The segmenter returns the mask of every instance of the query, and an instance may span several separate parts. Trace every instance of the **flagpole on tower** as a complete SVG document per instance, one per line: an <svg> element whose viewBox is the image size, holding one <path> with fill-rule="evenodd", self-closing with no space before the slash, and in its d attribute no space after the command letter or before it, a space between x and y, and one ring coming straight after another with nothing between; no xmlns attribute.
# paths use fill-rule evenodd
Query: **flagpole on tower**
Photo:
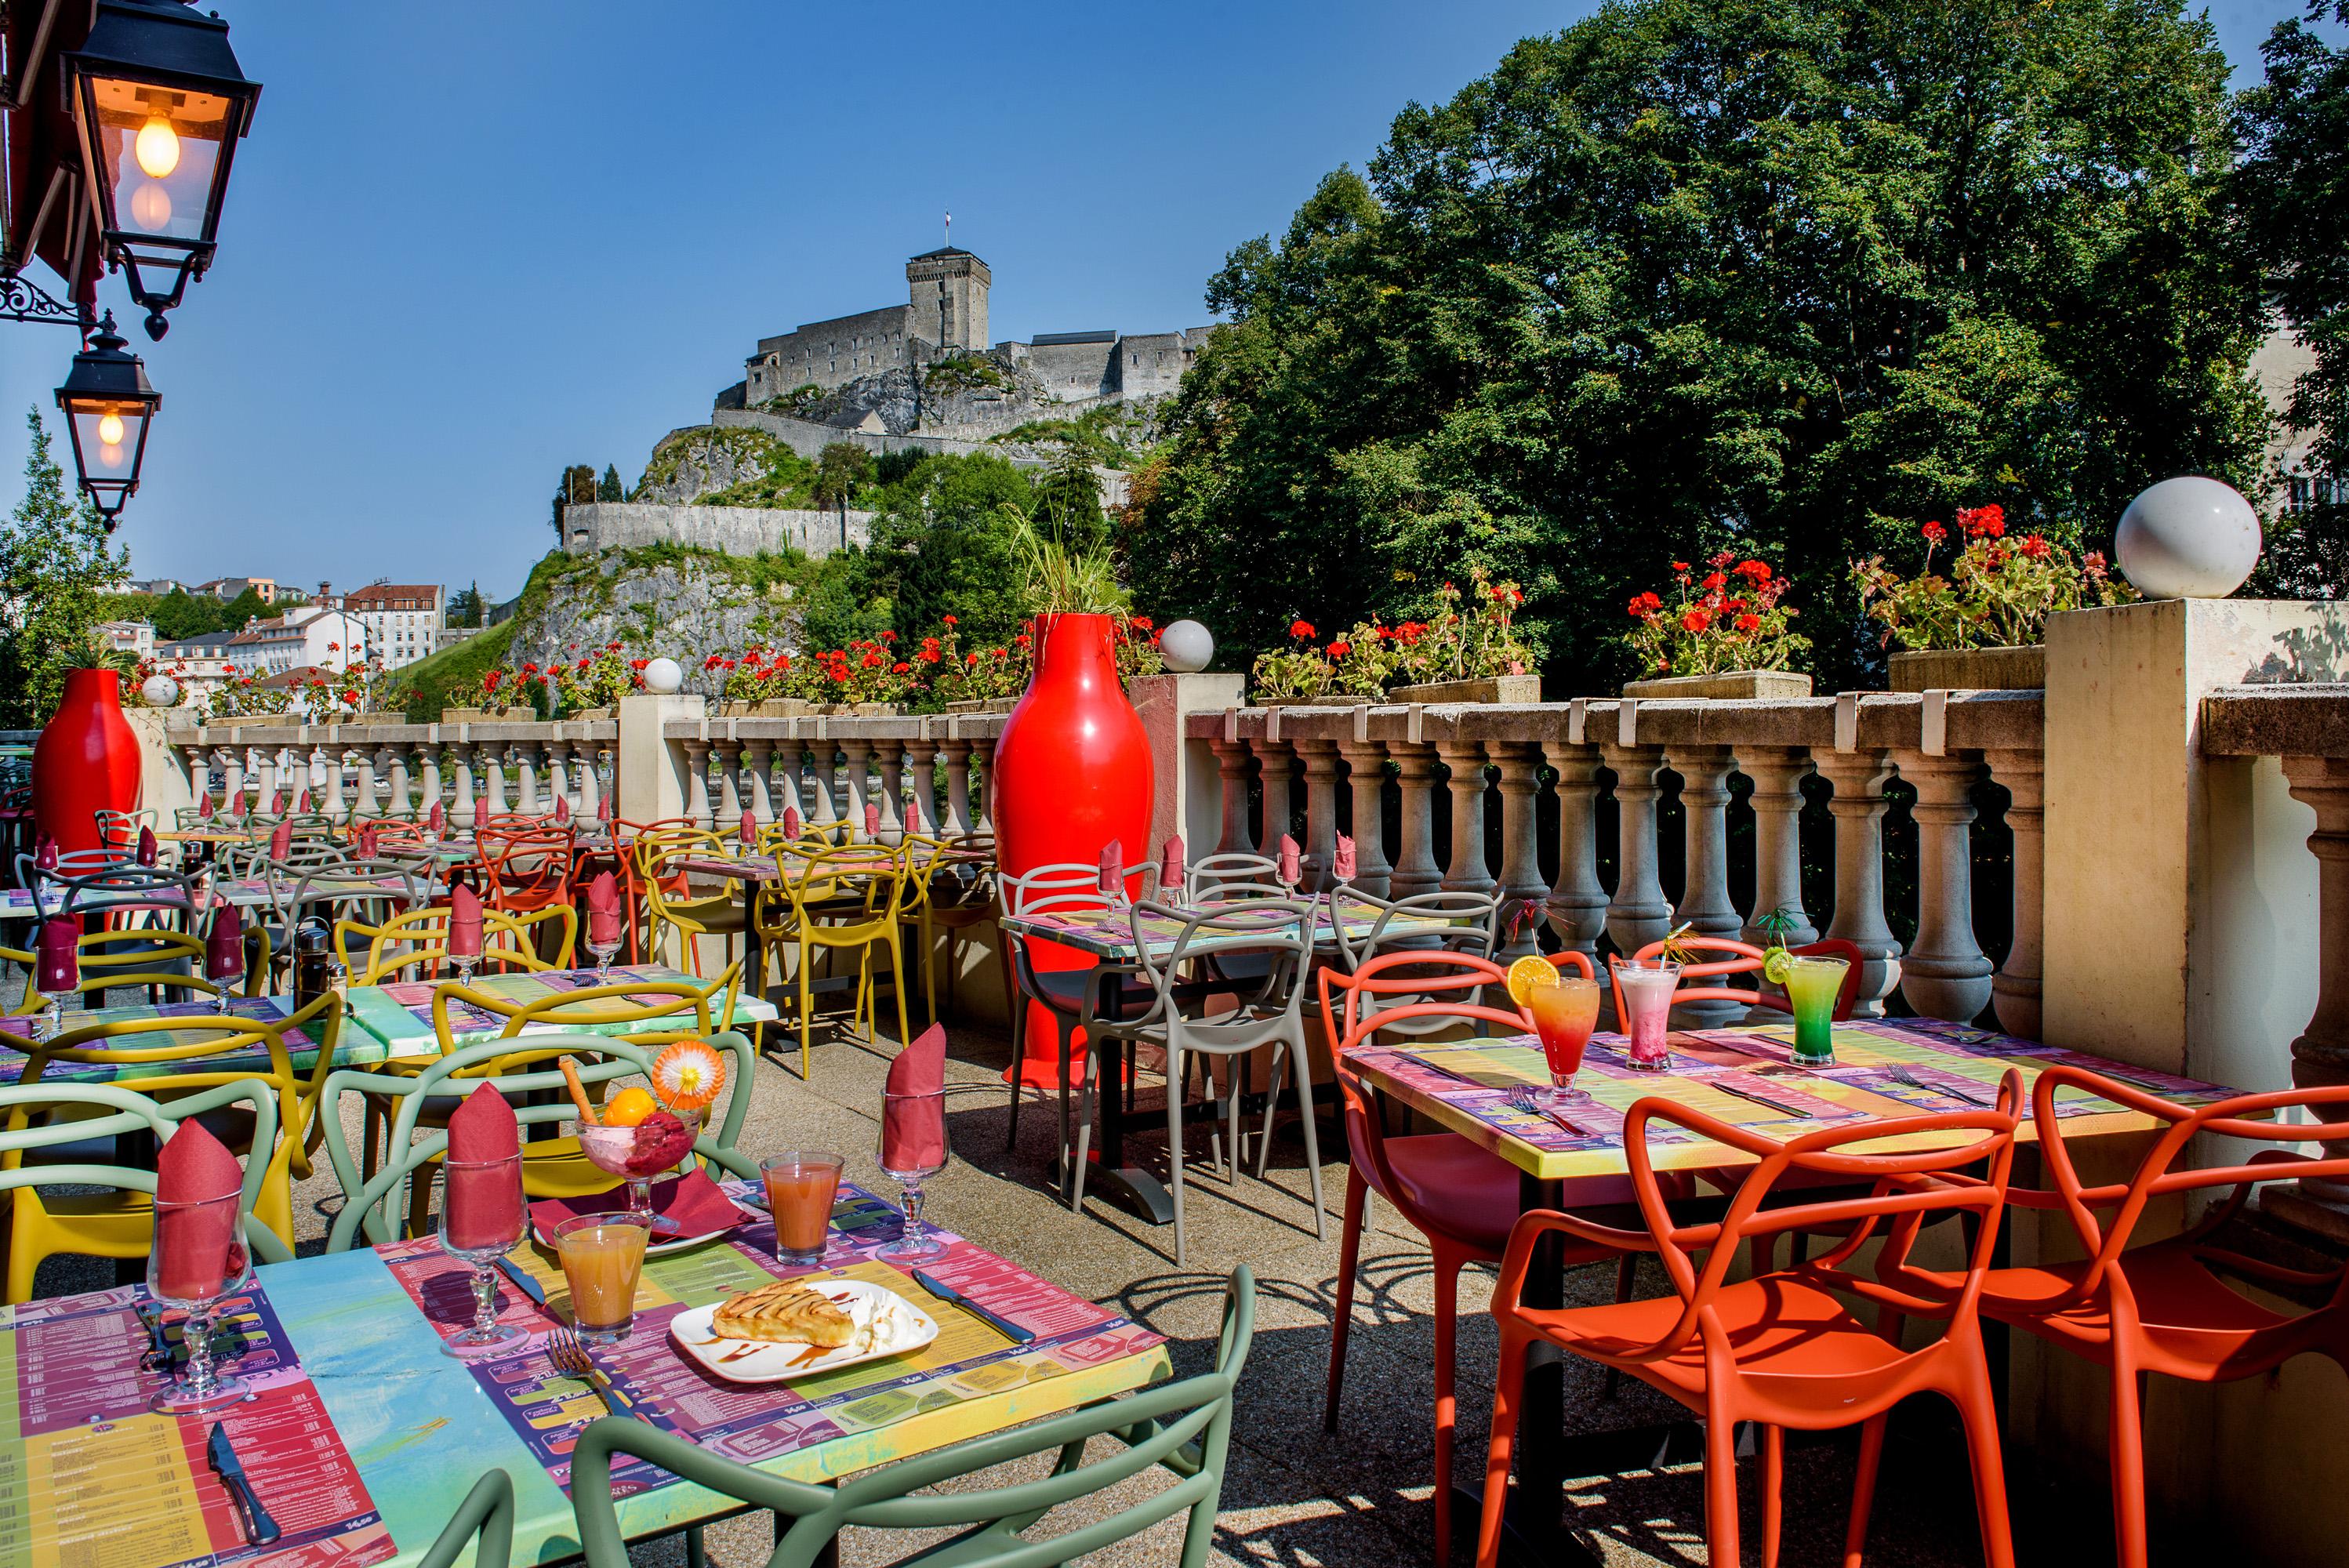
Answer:
<svg viewBox="0 0 2349 1568"><path fill-rule="evenodd" d="M951 247L951 214L950 210L945 212L945 242L947 247Z"/></svg>

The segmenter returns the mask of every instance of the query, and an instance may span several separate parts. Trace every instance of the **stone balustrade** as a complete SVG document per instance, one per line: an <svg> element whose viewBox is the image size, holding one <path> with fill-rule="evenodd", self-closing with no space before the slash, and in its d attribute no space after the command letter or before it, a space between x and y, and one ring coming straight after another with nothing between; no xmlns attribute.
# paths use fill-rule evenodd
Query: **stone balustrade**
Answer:
<svg viewBox="0 0 2349 1568"><path fill-rule="evenodd" d="M437 799L455 825L469 826L483 815L550 811L560 796L574 813L592 818L611 785L618 730L616 719L542 722L481 722L427 725L316 725L232 723L170 728L165 739L179 759L190 801L200 781L216 779L229 795L255 794L264 799L309 788L315 807L331 820L423 818Z"/></svg>
<svg viewBox="0 0 2349 1568"><path fill-rule="evenodd" d="M2033 691L1847 696L1769 701L1592 699L1536 706L1242 707L1187 717L1185 737L1211 748L1223 807L1217 851L1261 850L1291 829L1300 792L1307 886L1324 886L1339 831L1356 839L1358 885L1393 897L1441 889L1492 890L1536 903L1565 945L1594 954L1602 934L1628 952L1685 923L1702 934L1759 939L1761 917L1781 911L1795 922L1791 939L1844 938L1865 956L1858 1014L1878 1016L1896 991L1917 1014L1971 1021L1991 1006L2006 1031L2036 1038L2040 1010L2042 695ZM1976 939L1971 832L1975 786L1986 779L2005 788L2013 841L2012 942L1997 972ZM1886 920L1884 875L1887 789L1896 779L1914 791L1918 909L1915 937L1904 949ZM1832 823L1833 901L1824 918L1804 906L1800 819L1809 793L1825 792ZM1732 810L1751 815L1754 894L1742 913L1731 900ZM1659 810L1674 783L1682 824L1682 886L1675 900L1664 886ZM1437 844L1438 814L1449 817L1448 846ZM1529 926L1516 948L1531 951Z"/></svg>
<svg viewBox="0 0 2349 1568"><path fill-rule="evenodd" d="M777 820L790 809L812 825L846 820L862 839L867 803L878 807L882 838L892 841L908 828L945 836L993 831L987 814L988 779L1004 716L996 714L753 718L704 715L665 719L661 735L682 782L682 814L716 828L730 827L747 811L761 824ZM908 821L909 802L918 802L916 821Z"/></svg>

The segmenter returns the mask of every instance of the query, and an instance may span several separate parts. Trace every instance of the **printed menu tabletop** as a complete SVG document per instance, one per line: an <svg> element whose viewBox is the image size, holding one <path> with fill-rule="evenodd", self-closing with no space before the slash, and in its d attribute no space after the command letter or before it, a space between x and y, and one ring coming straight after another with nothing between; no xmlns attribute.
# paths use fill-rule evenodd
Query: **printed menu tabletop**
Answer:
<svg viewBox="0 0 2349 1568"><path fill-rule="evenodd" d="M86 1083L121 1082L189 1070L219 1071L267 1070L271 1064L266 1046L257 1045L202 1057L200 1062L160 1060L114 1063L61 1062L46 1066L39 1081ZM64 1013L67 1031L102 1022L172 1017L217 1017L216 1003L204 1000L181 1003L146 1004ZM37 1016L0 1019L0 1083L17 1083L30 1064L29 1048L37 1044L26 1037L27 1029L45 1021ZM388 1054L378 1040L347 1025L337 1039L336 1066L358 1066L380 1060ZM236 1017L272 1022L290 1016L292 1006L288 996L233 997L231 1010ZM200 1045L222 1038L218 1030L173 1030L141 1034L126 1043L126 1048L152 1049L172 1045ZM294 1030L285 1037L290 1062L298 1070L316 1066L318 1043L303 1030ZM92 1041L89 1048L104 1048L104 1041Z"/></svg>
<svg viewBox="0 0 2349 1568"><path fill-rule="evenodd" d="M2020 1068L2027 1093L2042 1068L2061 1064L2100 1073L2182 1105L2205 1105L2240 1091L1940 1020L1909 1018L1835 1024L1833 1066L1818 1069L1792 1066L1792 1024L1671 1033L1670 1071L1636 1070L1629 1066L1624 1036L1594 1034L1574 1081L1575 1098L1550 1112L1513 1109L1512 1089L1550 1084L1545 1058L1533 1036L1352 1050L1347 1062L1361 1078L1543 1181L1623 1172L1625 1113L1640 1099L1660 1097L1778 1140L1840 1122L1961 1111L1991 1105L2006 1069ZM1658 1169L1702 1169L1752 1162L1748 1157L1668 1124L1651 1121L1647 1132ZM2145 1115L2066 1088L2057 1094L2057 1114L2086 1134L2140 1130L2153 1125ZM2017 1137L2035 1136L2027 1110Z"/></svg>
<svg viewBox="0 0 2349 1568"><path fill-rule="evenodd" d="M1108 908L1058 909L1020 916L1006 916L1000 923L1007 931L1055 942L1109 960L1132 961L1137 956L1133 906L1122 903ZM1387 909L1356 900L1319 899L1314 913L1316 945L1333 944L1337 930L1342 928L1349 942L1367 938ZM1141 915L1141 931L1154 958L1170 954L1185 926L1181 919L1152 913ZM1412 914L1396 916L1385 926L1388 933L1436 932L1462 923L1444 917ZM1217 943L1202 940L1195 950L1246 944L1246 936ZM1242 903L1227 906L1202 905L1201 910L1247 908Z"/></svg>
<svg viewBox="0 0 2349 1568"><path fill-rule="evenodd" d="M440 1048L432 1020L432 998L441 981L423 980L351 988L349 1024L384 1045L389 1057L437 1054ZM614 965L606 982L592 968L476 976L470 988L523 1005L559 994L595 987L604 984L674 983L708 984L680 971L659 965ZM459 1001L448 1009L451 1030L460 1044L497 1037L507 1020L498 1015ZM713 1029L776 1019L776 1008L761 998L737 994L730 1020L712 1019ZM612 1033L642 1028L641 1022L567 1021L532 1027L536 1031ZM690 1013L690 1004L672 995L648 994L642 1000L665 1004ZM722 990L713 1000L713 1015L725 999Z"/></svg>
<svg viewBox="0 0 2349 1568"><path fill-rule="evenodd" d="M388 895L406 896L409 885L398 876L338 877L322 873L309 879L281 875L274 892L271 881L262 878L214 878L212 891L240 909L272 906L280 895L289 899L304 885L314 894L326 895L357 888L378 888ZM181 908L180 901L171 889L119 890L88 887L73 898L76 911L100 911L123 906ZM0 888L0 920L30 918L36 913L32 888ZM43 892L37 913L56 913L64 908L67 894L53 885Z"/></svg>
<svg viewBox="0 0 2349 1568"><path fill-rule="evenodd" d="M1016 1349L969 1316L930 1298L903 1274L889 1283L932 1313L946 1332L929 1350L785 1384L732 1386L690 1366L670 1346L665 1325L680 1311L793 1270L774 1261L770 1223L755 1214L728 1239L647 1263L631 1339L593 1354L646 1418L771 1472L812 1481L846 1474L1132 1390L1167 1376L1169 1362L1159 1336L957 1237L929 1268L1038 1337ZM499 1314L533 1330L524 1350L473 1367L440 1353L440 1342L471 1319L462 1268L423 1239L263 1267L261 1276L405 1563L414 1563L484 1469L504 1467L517 1485L516 1562L530 1564L576 1553L565 1482L576 1433L603 1411L590 1386L557 1375L545 1358L543 1331L555 1321L508 1281L499 1284ZM632 1538L677 1528L727 1510L726 1501L641 1467L615 1472L622 1527ZM843 1187L830 1249L818 1269L876 1278L873 1249L897 1234L897 1212L865 1193ZM559 1315L567 1300L556 1267L528 1248L518 1256Z"/></svg>
<svg viewBox="0 0 2349 1568"><path fill-rule="evenodd" d="M222 1301L219 1321L243 1339L235 1362L253 1395L218 1413L162 1415L147 1408L164 1375L141 1364L151 1341L141 1311L153 1311L142 1286L0 1308L0 1562L33 1568L171 1568L268 1561L272 1568L363 1568L396 1555L394 1539L288 1331L262 1287ZM250 1482L284 1534L265 1548L246 1543L231 1497L204 1457L213 1426L222 1424Z"/></svg>

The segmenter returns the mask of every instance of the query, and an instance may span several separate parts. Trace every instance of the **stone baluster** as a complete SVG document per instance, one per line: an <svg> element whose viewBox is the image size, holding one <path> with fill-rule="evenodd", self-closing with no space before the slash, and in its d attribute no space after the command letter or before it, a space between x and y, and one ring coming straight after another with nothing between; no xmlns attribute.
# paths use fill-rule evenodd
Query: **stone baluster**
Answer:
<svg viewBox="0 0 2349 1568"><path fill-rule="evenodd" d="M2037 1041L2041 1031L2044 835L2043 813L2044 757L2039 750L2002 749L1983 753L1995 780L2007 789L2010 799L2004 817L2012 835L2013 934L2007 955L1992 981L1993 1006L2001 1030L2012 1036Z"/></svg>
<svg viewBox="0 0 2349 1568"><path fill-rule="evenodd" d="M1400 899L1436 891L1444 884L1433 853L1433 802L1438 768L1433 747L1423 744L1392 743L1389 748L1398 766L1400 794L1400 843L1396 861L1390 876L1390 897Z"/></svg>
<svg viewBox="0 0 2349 1568"><path fill-rule="evenodd" d="M357 758L356 799L351 810L352 818L358 820L374 820L380 812L376 782L378 761L382 752L378 748L361 745L356 751Z"/></svg>
<svg viewBox="0 0 2349 1568"><path fill-rule="evenodd" d="M1816 754L1818 770L1835 789L1828 806L1836 823L1836 891L1833 917L1826 935L1853 943L1863 954L1862 972L1853 1017L1883 1016L1884 1000L1900 982L1899 946L1885 921L1882 894L1882 819L1888 807L1883 791L1893 772L1889 753L1880 748Z"/></svg>
<svg viewBox="0 0 2349 1568"><path fill-rule="evenodd" d="M475 742L461 740L450 744L455 765L454 799L449 817L451 826L470 829L477 820L474 767Z"/></svg>
<svg viewBox="0 0 2349 1568"><path fill-rule="evenodd" d="M1216 738L1209 742L1217 762L1222 804L1222 834L1213 851L1220 853L1253 853L1257 848L1249 830L1247 813L1248 778L1254 756L1245 741Z"/></svg>
<svg viewBox="0 0 2349 1568"><path fill-rule="evenodd" d="M864 840L865 804L871 793L874 748L872 741L861 736L849 737L841 743L841 749L844 758L843 804L843 813L851 825L850 838L858 841Z"/></svg>
<svg viewBox="0 0 2349 1568"><path fill-rule="evenodd" d="M719 796L716 821L721 830L737 831L742 813L742 793L738 780L741 745L739 740L719 738L710 743Z"/></svg>
<svg viewBox="0 0 2349 1568"><path fill-rule="evenodd" d="M880 738L874 743L881 787L876 798L881 808L880 824L882 837L892 845L901 841L903 835L902 799L905 784L905 743L895 738Z"/></svg>
<svg viewBox="0 0 2349 1568"><path fill-rule="evenodd" d="M1773 913L1782 912L1796 923L1775 937L1788 948L1817 941L1818 933L1803 905L1798 818L1806 803L1800 783L1814 769L1809 752L1804 748L1767 747L1740 749L1740 766L1754 784L1749 802L1755 815L1755 896L1742 939L1765 946L1775 938L1760 923Z"/></svg>
<svg viewBox="0 0 2349 1568"><path fill-rule="evenodd" d="M802 785L805 743L798 738L786 738L776 743L776 767L773 772L771 803L775 820L780 822L787 810L798 811L804 826L809 810L803 797Z"/></svg>
<svg viewBox="0 0 2349 1568"><path fill-rule="evenodd" d="M1331 873L1337 836L1338 754L1335 741L1309 738L1293 743L1301 762L1307 798L1306 835L1303 847L1301 891L1316 892L1334 884Z"/></svg>
<svg viewBox="0 0 2349 1568"><path fill-rule="evenodd" d="M974 832L990 836L995 831L991 815L996 740L991 739L974 748L971 758L972 784L978 804L978 815L974 824Z"/></svg>
<svg viewBox="0 0 2349 1568"><path fill-rule="evenodd" d="M213 754L212 749L200 742L181 745L191 795L199 808L211 792L211 759Z"/></svg>
<svg viewBox="0 0 2349 1568"><path fill-rule="evenodd" d="M1290 832L1296 759L1294 748L1289 742L1266 738L1255 738L1248 742L1257 759L1260 782L1260 808L1257 852L1268 857L1277 857L1280 839Z"/></svg>
<svg viewBox="0 0 2349 1568"><path fill-rule="evenodd" d="M2317 1001L2306 1027L2291 1044L2292 1083L2299 1088L2325 1088L2349 1084L2349 758L2287 755L2281 764L2290 794L2314 810L2317 826L2307 841L2318 870ZM2338 1229L2337 1212L2349 1203L2349 1183L2305 1180L2299 1184L2303 1195L2336 1212L2329 1229ZM2322 1151L2337 1156L2342 1146L2334 1143ZM2349 1116L2334 1116L2324 1120L2349 1120Z"/></svg>
<svg viewBox="0 0 2349 1568"><path fill-rule="evenodd" d="M771 785L773 742L764 738L753 738L745 742L744 752L747 762L745 808L762 827L777 819L771 804Z"/></svg>
<svg viewBox="0 0 2349 1568"><path fill-rule="evenodd" d="M904 788L906 799L914 807L904 815L906 829L936 837L939 826L936 783L937 743L922 734L905 744L904 769Z"/></svg>
<svg viewBox="0 0 2349 1568"><path fill-rule="evenodd" d="M538 748L533 742L524 741L514 748L516 774L516 810L523 815L538 815L543 810L551 810L551 801L542 808L537 764Z"/></svg>
<svg viewBox="0 0 2349 1568"><path fill-rule="evenodd" d="M505 771L509 747L502 743L492 741L482 743L478 748L481 761L481 779L476 804L476 821L508 815L509 810Z"/></svg>
<svg viewBox="0 0 2349 1568"><path fill-rule="evenodd" d="M1498 885L1505 901L1504 930L1520 907L1533 906L1516 923L1504 951L1511 958L1538 952L1539 910L1548 892L1539 870L1537 808L1539 789L1537 773L1543 758L1540 745L1530 741L1489 742L1486 748L1498 772L1502 810L1503 861Z"/></svg>
<svg viewBox="0 0 2349 1568"><path fill-rule="evenodd" d="M337 739L314 749L314 772L320 778L319 811L332 822L346 822L349 818L345 776L347 760L347 748Z"/></svg>
<svg viewBox="0 0 2349 1568"><path fill-rule="evenodd" d="M383 751L386 771L386 797L378 805L378 815L394 820L409 820L416 814L410 793L410 774L408 744L403 742L392 742Z"/></svg>
<svg viewBox="0 0 2349 1568"><path fill-rule="evenodd" d="M1455 738L1437 745L1441 759L1449 771L1448 788L1452 798L1452 851L1440 886L1447 891L1491 893L1498 884L1489 870L1485 850L1486 758L1482 743Z"/></svg>
<svg viewBox="0 0 2349 1568"><path fill-rule="evenodd" d="M1969 794L1982 769L1977 754L1963 752L1938 757L1904 750L1897 755L1900 776L1918 791L1912 812L1919 834L1919 920L1916 937L1900 966L1904 999L1920 1016L1971 1023L1989 1003L1992 992L1992 965L1976 941L1971 904L1972 882L1969 828L1977 816Z"/></svg>
<svg viewBox="0 0 2349 1568"><path fill-rule="evenodd" d="M684 803L686 814L695 828L708 830L712 825L709 785L709 743L697 738L688 738L677 743L683 747L688 759L687 798Z"/></svg>
<svg viewBox="0 0 2349 1568"><path fill-rule="evenodd" d="M1684 746L1670 749L1666 763L1682 777L1681 802L1684 820L1685 872L1682 898L1673 913L1674 924L1688 923L1694 934L1734 938L1743 923L1730 897L1728 886L1726 810L1731 798L1729 780L1739 761L1729 748L1721 746Z"/></svg>
<svg viewBox="0 0 2349 1568"><path fill-rule="evenodd" d="M247 774L245 748L231 745L216 748L215 757L223 772L224 809L233 812L243 812Z"/></svg>
<svg viewBox="0 0 2349 1568"><path fill-rule="evenodd" d="M550 797L549 810L556 799L562 801L575 818L578 814L578 798L572 782L573 758L578 757L580 770L585 771L585 748L564 740L551 740L546 744L547 779Z"/></svg>
<svg viewBox="0 0 2349 1568"><path fill-rule="evenodd" d="M839 820L834 789L836 765L836 743L829 739L819 739L812 743L807 787L810 794L807 820L812 823L829 823Z"/></svg>
<svg viewBox="0 0 2349 1568"><path fill-rule="evenodd" d="M1558 805L1558 869L1547 900L1548 921L1564 946L1597 960L1599 940L1605 930L1609 900L1598 877L1596 810L1603 758L1596 746L1572 744L1561 737L1545 743L1546 758L1557 774L1556 790Z"/></svg>
<svg viewBox="0 0 2349 1568"><path fill-rule="evenodd" d="M1357 872L1352 886L1377 897L1389 897L1392 868L1386 855L1383 830L1383 801L1386 748L1378 742L1340 742L1339 749L1347 765L1351 798L1352 837L1356 844Z"/></svg>
<svg viewBox="0 0 2349 1568"><path fill-rule="evenodd" d="M429 820L433 807L440 804L443 798L442 756L447 743L428 743L423 748L421 760L422 791L416 814L419 820Z"/></svg>
<svg viewBox="0 0 2349 1568"><path fill-rule="evenodd" d="M946 807L939 830L942 836L952 837L970 832L970 769L973 743L965 739L950 738L942 743L946 785Z"/></svg>
<svg viewBox="0 0 2349 1568"><path fill-rule="evenodd" d="M1671 927L1671 910L1660 881L1657 806L1662 792L1659 778L1665 763L1659 747L1604 745L1601 751L1608 767L1615 773L1619 823L1618 883L1608 911L1606 930L1619 951L1628 954L1665 935Z"/></svg>
<svg viewBox="0 0 2349 1568"><path fill-rule="evenodd" d="M584 821L597 820L603 794L598 775L598 749L593 741L582 741L577 748L576 789L574 804L574 814Z"/></svg>

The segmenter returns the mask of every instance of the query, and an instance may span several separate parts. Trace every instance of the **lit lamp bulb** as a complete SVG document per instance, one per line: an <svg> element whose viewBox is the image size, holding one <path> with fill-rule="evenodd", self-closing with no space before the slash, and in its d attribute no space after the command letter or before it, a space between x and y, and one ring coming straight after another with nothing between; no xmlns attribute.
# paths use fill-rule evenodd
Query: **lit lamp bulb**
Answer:
<svg viewBox="0 0 2349 1568"><path fill-rule="evenodd" d="M96 428L100 442L109 446L118 446L123 441L126 432L124 424L119 414L109 412L101 417Z"/></svg>
<svg viewBox="0 0 2349 1568"><path fill-rule="evenodd" d="M138 133L133 145L136 160L142 170L151 178L160 180L175 171L181 158L180 139L169 120L160 114L150 117Z"/></svg>

